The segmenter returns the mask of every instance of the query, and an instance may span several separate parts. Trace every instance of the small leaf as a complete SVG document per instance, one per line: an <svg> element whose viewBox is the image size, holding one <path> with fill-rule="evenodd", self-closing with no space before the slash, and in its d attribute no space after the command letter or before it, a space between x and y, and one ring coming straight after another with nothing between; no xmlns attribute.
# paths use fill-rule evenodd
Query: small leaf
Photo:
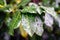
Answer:
<svg viewBox="0 0 60 40"><path fill-rule="evenodd" d="M35 21L34 25L36 28L36 29L35 33L40 36L42 36L44 30L43 29L43 23L40 18L41 17L37 16L35 17Z"/></svg>
<svg viewBox="0 0 60 40"><path fill-rule="evenodd" d="M23 7L27 5L31 0L21 0L20 5L19 3L18 7L23 6Z"/></svg>
<svg viewBox="0 0 60 40"><path fill-rule="evenodd" d="M29 6L25 7L22 11L24 13L28 12L31 13L36 13L36 8L33 6Z"/></svg>
<svg viewBox="0 0 60 40"><path fill-rule="evenodd" d="M50 14L46 13L45 16L45 24L50 27L52 27L53 23L53 18Z"/></svg>
<svg viewBox="0 0 60 40"><path fill-rule="evenodd" d="M14 29L16 29L18 24L21 19L21 15L20 11L16 11L14 14L12 19L11 22L8 23L9 33L11 35L13 35L14 31L13 33Z"/></svg>
<svg viewBox="0 0 60 40"><path fill-rule="evenodd" d="M56 19L58 15L57 14L54 10L54 7L49 7L39 6L45 10L45 12L51 15Z"/></svg>
<svg viewBox="0 0 60 40"><path fill-rule="evenodd" d="M28 17L30 16L26 15L23 15L22 13L22 25L25 31L31 36L35 33L31 30L30 23Z"/></svg>
<svg viewBox="0 0 60 40"><path fill-rule="evenodd" d="M23 13L29 12L27 13L33 13L38 14L36 13L41 14L42 13L39 6L37 4L33 3L29 3L29 6L27 6L23 9L22 10Z"/></svg>
<svg viewBox="0 0 60 40"><path fill-rule="evenodd" d="M40 8L37 4L33 3L29 3L29 6L32 7L32 5L35 9L36 13L41 14L42 13Z"/></svg>

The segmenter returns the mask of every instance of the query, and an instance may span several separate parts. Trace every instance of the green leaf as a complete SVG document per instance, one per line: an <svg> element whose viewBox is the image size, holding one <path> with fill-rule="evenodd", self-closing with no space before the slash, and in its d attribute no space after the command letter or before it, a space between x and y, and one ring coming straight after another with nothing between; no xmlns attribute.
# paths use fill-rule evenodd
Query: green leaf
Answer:
<svg viewBox="0 0 60 40"><path fill-rule="evenodd" d="M0 5L2 5L6 6L7 5L6 0L0 0Z"/></svg>
<svg viewBox="0 0 60 40"><path fill-rule="evenodd" d="M13 16L12 20L8 23L9 33L11 35L13 35L14 31L15 28L16 30L18 23L19 23L21 19L21 15L20 11L16 11Z"/></svg>
<svg viewBox="0 0 60 40"><path fill-rule="evenodd" d="M24 7L24 9L22 9L22 12L25 13L29 12L27 13L33 13L38 14L36 13L41 14L42 12L40 8L37 4L33 3L29 3L29 6Z"/></svg>
<svg viewBox="0 0 60 40"><path fill-rule="evenodd" d="M28 6L23 9L22 10L23 13L28 13L26 12L31 13L36 13L36 8L33 6Z"/></svg>
<svg viewBox="0 0 60 40"><path fill-rule="evenodd" d="M27 5L31 0L21 0L21 2L18 6L18 7L23 6L23 7Z"/></svg>
<svg viewBox="0 0 60 40"><path fill-rule="evenodd" d="M29 3L30 8L31 7L34 7L35 8L35 12L39 14L41 14L42 13L40 8L37 4L33 3Z"/></svg>
<svg viewBox="0 0 60 40"><path fill-rule="evenodd" d="M13 7L12 5L8 5L2 8L0 8L0 10L4 10L2 11L9 13L12 11Z"/></svg>
<svg viewBox="0 0 60 40"><path fill-rule="evenodd" d="M0 0L0 5L4 5L4 0Z"/></svg>

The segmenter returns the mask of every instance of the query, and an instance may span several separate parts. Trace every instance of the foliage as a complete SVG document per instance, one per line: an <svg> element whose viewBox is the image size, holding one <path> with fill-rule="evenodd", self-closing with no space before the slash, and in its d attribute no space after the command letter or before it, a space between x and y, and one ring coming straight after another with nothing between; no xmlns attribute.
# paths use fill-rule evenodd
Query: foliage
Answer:
<svg viewBox="0 0 60 40"><path fill-rule="evenodd" d="M29 36L33 37L34 34L37 34L38 36L43 36L43 33L44 33L45 29L47 29L48 32L52 32L54 30L54 26L53 25L55 25L54 21L58 23L58 27L60 27L60 18L59 18L59 15L55 12L55 8L54 7L46 7L42 5L38 5L34 3L29 3L31 0L17 0L17 1L15 1L13 0L13 1L10 1L10 3L7 3L7 1L6 0L0 0L1 2L0 2L0 30L2 28L3 23L5 23L7 26L8 27L8 31L6 31L10 35L14 36L14 31L15 29L19 28L19 30L18 30L21 35L26 38L29 33ZM25 36L24 36L24 33L25 33ZM46 24L44 25L44 24ZM19 1L19 2L18 1ZM56 24L57 25L57 24ZM26 37L25 37L26 36ZM35 39L35 38L34 39Z"/></svg>

